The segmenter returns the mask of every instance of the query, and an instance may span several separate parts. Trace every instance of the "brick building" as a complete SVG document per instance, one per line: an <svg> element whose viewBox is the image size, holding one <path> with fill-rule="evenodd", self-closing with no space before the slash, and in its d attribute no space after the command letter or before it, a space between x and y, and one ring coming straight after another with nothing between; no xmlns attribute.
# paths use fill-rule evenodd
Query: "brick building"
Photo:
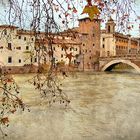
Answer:
<svg viewBox="0 0 140 140"><path fill-rule="evenodd" d="M89 18L82 18L84 19L79 19L79 27L77 29L78 35L79 41L80 39L82 46L81 44L80 57L80 63L79 68L84 71L85 70L91 70L93 71L98 69L98 62L100 50L100 21L99 19L95 19L91 21Z"/></svg>

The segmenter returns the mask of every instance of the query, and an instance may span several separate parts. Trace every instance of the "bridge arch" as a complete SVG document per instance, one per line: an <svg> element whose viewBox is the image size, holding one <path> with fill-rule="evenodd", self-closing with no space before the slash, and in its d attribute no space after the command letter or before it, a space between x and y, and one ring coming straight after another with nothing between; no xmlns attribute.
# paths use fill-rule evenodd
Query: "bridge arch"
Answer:
<svg viewBox="0 0 140 140"><path fill-rule="evenodd" d="M138 72L140 73L140 67L138 66L134 63L129 60L113 60L109 62L102 67L101 71L105 71L110 70L116 65L120 63L123 63L128 65L132 67Z"/></svg>

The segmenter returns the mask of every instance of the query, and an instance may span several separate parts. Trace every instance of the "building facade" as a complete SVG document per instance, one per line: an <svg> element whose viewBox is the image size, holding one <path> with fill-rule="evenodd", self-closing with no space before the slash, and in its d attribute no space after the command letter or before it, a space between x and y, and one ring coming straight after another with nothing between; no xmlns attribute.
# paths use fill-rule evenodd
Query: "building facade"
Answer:
<svg viewBox="0 0 140 140"><path fill-rule="evenodd" d="M100 21L99 19L95 19L91 21L89 18L84 18L79 20L79 27L77 29L78 33L78 37L81 42L80 60L79 68L84 71L89 71L87 70L93 71L98 69L100 52Z"/></svg>
<svg viewBox="0 0 140 140"><path fill-rule="evenodd" d="M5 25L1 25L0 28L0 36L1 34L0 41L0 65L6 72L11 73L12 73L33 72L34 70L32 69L31 71L31 66L36 66L35 67L32 67L35 69L39 62L43 64L49 64L51 60L49 54L50 56L48 41L45 36L45 33L41 32L37 36L36 38L35 35L32 31L20 29L18 27ZM76 57L80 52L80 47L81 43L77 41L76 41L71 37L64 35L53 35L54 37L52 41L53 57L55 65L56 64L62 62L67 65L67 64L71 63L72 64L76 64ZM69 55L71 55L72 56L70 62L69 61ZM64 49L67 48L66 50Z"/></svg>
<svg viewBox="0 0 140 140"><path fill-rule="evenodd" d="M97 69L98 65L98 61L100 50L100 20L96 19L92 20L92 22L89 18L79 19L79 27L72 29L71 32L67 31L57 34L52 34L53 36L52 43L51 41L53 52L53 58L54 64L60 63L62 62L66 65L72 64L76 66L78 70L93 70ZM37 33L39 34L35 35L33 31L21 29L17 28L19 27L8 25L0 25L0 63L1 67L5 68L8 72L15 73L19 73L17 72L22 71L25 69L23 68L28 69L27 67L32 65L33 66L37 66L39 62L43 64L46 64L50 62L50 51L48 38L47 40L44 32ZM40 58L38 57L40 54Z"/></svg>
<svg viewBox="0 0 140 140"><path fill-rule="evenodd" d="M115 32L115 24L112 18L110 18L106 24L106 26L105 30L102 30L101 33L101 38L100 42L101 40L100 51L100 57L110 57L121 56L134 55L138 55L140 53L139 48L140 48L139 39L133 38L132 39L131 35L125 35L121 33Z"/></svg>

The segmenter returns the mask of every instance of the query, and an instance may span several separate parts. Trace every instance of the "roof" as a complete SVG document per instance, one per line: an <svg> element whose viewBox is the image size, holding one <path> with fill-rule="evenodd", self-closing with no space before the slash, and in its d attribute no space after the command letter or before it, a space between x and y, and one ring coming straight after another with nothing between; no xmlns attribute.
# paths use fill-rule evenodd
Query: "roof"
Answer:
<svg viewBox="0 0 140 140"><path fill-rule="evenodd" d="M111 16L110 16L108 20L109 21L114 21Z"/></svg>
<svg viewBox="0 0 140 140"><path fill-rule="evenodd" d="M54 44L67 44L80 45L82 43L80 42L75 40L65 39L61 39L55 38L53 41Z"/></svg>
<svg viewBox="0 0 140 140"><path fill-rule="evenodd" d="M19 28L17 26L11 25L0 25L0 28Z"/></svg>
<svg viewBox="0 0 140 140"><path fill-rule="evenodd" d="M53 38L52 43L55 44L66 44L77 45L81 45L81 42L77 40L66 39L62 38ZM36 43L38 44L42 43L40 44L48 44L49 42L50 41L46 38L42 39L36 39Z"/></svg>
<svg viewBox="0 0 140 140"><path fill-rule="evenodd" d="M85 17L85 18L78 19L78 21L83 21L88 19L88 20L92 21L89 17ZM101 19L96 18L94 19L92 20L94 21L101 21Z"/></svg>

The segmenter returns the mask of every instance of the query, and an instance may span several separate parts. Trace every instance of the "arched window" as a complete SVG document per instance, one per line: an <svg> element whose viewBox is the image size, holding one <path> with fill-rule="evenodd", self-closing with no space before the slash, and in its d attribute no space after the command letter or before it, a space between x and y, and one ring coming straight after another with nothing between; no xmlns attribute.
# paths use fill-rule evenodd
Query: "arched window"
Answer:
<svg viewBox="0 0 140 140"><path fill-rule="evenodd" d="M110 24L108 27L108 33L110 33Z"/></svg>

